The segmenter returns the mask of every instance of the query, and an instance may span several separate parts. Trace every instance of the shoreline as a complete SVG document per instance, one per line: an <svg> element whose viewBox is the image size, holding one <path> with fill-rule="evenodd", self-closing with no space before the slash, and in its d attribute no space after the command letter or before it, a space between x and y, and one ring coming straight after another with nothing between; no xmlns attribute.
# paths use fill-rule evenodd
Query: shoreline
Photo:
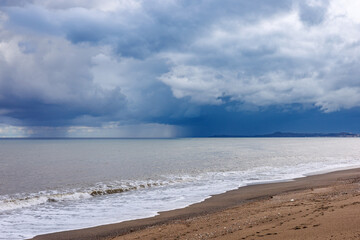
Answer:
<svg viewBox="0 0 360 240"><path fill-rule="evenodd" d="M74 239L81 240L104 239L110 239L127 234L140 231L150 227L173 223L179 221L195 218L211 214L217 214L228 209L239 207L248 203L270 199L278 195L317 188L322 188L331 186L343 181L351 179L360 178L360 168L351 168L353 169L343 170L327 173L307 176L284 182L278 182L249 185L217 195L212 196L201 202L193 204L187 207L163 212L159 212L159 215L153 217L128 221L106 225L82 229L47 234L35 236L33 240L51 240L56 239L58 240L65 239L69 240Z"/></svg>

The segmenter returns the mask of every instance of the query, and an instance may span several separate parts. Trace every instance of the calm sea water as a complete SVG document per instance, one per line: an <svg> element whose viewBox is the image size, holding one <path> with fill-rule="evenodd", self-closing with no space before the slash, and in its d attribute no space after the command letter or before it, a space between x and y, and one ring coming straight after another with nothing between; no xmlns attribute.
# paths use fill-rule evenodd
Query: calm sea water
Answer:
<svg viewBox="0 0 360 240"><path fill-rule="evenodd" d="M213 194L217 194L249 184L292 179L320 171L324 172L345 168L358 167L360 163L360 138L235 138L202 138L200 139L157 139L137 140L119 139L47 140L0 140L0 239L25 239L39 234L87 227L152 216L161 211L184 207L190 204L204 200Z"/></svg>

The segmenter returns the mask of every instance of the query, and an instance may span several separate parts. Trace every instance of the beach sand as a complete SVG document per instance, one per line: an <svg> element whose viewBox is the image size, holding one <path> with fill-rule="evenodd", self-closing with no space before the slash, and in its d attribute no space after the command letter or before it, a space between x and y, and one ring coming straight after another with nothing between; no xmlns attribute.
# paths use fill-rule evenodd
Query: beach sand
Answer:
<svg viewBox="0 0 360 240"><path fill-rule="evenodd" d="M127 239L360 239L360 169L347 170L301 178L288 182L272 183L247 186L212 197L200 203L194 204L186 208L161 213L155 217L137 220L85 229L57 233L38 236L34 238L38 240L47 239L75 239L79 240L86 239L116 240Z"/></svg>

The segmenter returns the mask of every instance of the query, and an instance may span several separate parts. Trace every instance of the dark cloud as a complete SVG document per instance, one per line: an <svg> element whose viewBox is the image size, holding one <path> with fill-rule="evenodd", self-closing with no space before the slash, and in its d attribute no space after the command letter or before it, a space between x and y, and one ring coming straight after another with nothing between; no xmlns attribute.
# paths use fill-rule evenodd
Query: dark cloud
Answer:
<svg viewBox="0 0 360 240"><path fill-rule="evenodd" d="M306 24L310 26L319 24L323 22L325 20L327 9L329 2L327 1L317 1L319 2L314 1L311 5L311 2L310 4L305 1L300 3L300 12L299 10L300 19Z"/></svg>
<svg viewBox="0 0 360 240"><path fill-rule="evenodd" d="M26 99L26 100L9 95L4 96L12 102L5 101L1 101L0 108L12 110L8 112L7 111L6 116L16 119L21 119L22 123L23 124L35 126L62 126L71 125L75 119L76 119L80 116L90 116L103 118L103 120L109 119L121 119L122 115L118 112L126 112L126 108L125 99L121 92L116 90L105 92L103 93L105 94L97 98L93 96L91 99L84 99L79 103L45 103L39 99Z"/></svg>
<svg viewBox="0 0 360 240"><path fill-rule="evenodd" d="M19 0L15 1L11 0L2 0L0 1L0 5L1 7L10 6L26 6L24 5L34 2L30 0Z"/></svg>
<svg viewBox="0 0 360 240"><path fill-rule="evenodd" d="M142 58L163 50L185 48L198 36L206 32L211 25L223 20L233 18L248 22L255 22L262 18L272 16L278 13L291 9L293 3L286 1L272 1L258 0L249 2L228 0L220 2L213 1L177 1L165 3L161 1L143 1L139 7L134 7L130 12L128 8L105 12L95 8L84 8L82 1L74 2L72 7L66 10L60 9L46 8L47 4L35 3L39 5L27 5L23 7L8 7L4 9L11 19L8 24L13 28L21 27L20 31L27 30L48 34L56 33L65 35L67 39L74 43L88 42L94 44L102 44L106 43L114 45L118 53L126 57ZM69 6L68 2L63 4Z"/></svg>

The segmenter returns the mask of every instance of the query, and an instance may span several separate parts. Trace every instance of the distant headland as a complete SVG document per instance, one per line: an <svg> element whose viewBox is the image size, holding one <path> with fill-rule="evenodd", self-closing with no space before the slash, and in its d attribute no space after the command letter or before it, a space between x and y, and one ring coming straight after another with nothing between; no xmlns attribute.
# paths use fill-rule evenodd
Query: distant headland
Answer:
<svg viewBox="0 0 360 240"><path fill-rule="evenodd" d="M329 133L304 133L284 132L273 132L275 133L256 135L216 135L210 136L216 138L216 137L220 138L224 138L228 137L230 138L234 137L245 138L250 137L267 138L277 137L275 138L285 137L283 138L290 137L360 137L360 134L348 133L349 132Z"/></svg>

